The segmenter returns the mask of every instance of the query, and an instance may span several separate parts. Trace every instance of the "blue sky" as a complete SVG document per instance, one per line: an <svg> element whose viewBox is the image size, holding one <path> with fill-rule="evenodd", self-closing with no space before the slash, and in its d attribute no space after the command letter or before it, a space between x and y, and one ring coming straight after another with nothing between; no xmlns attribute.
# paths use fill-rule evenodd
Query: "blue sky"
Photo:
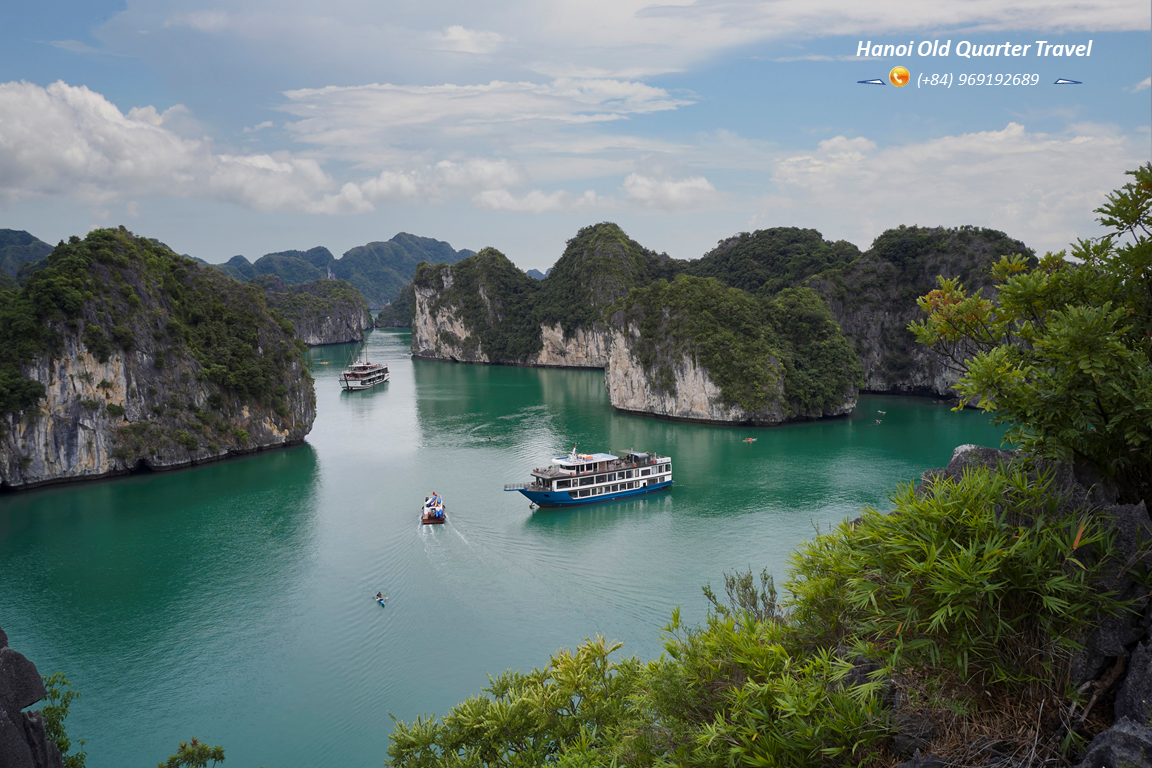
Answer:
<svg viewBox="0 0 1152 768"><path fill-rule="evenodd" d="M548 267L580 225L615 220L642 244L681 258L697 257L734 232L784 225L812 227L865 248L884 229L901 224L991 226L1044 251L1096 233L1091 211L1131 168L1152 158L1150 8L1145 4L1107 0L892 2L683 0L654 4L636 0L495 0L489 3L266 0L31 3L5 11L0 31L0 226L27 230L48 241L118 223L210 261L324 244L336 253L404 231L447 240L457 247L497 246L522 267ZM1036 73L1037 86L927 88L858 85L860 78L883 77L898 63L920 73ZM960 39L975 44L1093 43L1092 57L961 59L954 54ZM953 40L949 58L856 58L858 42L894 43ZM1084 81L1082 85L1054 86L1057 77Z"/></svg>

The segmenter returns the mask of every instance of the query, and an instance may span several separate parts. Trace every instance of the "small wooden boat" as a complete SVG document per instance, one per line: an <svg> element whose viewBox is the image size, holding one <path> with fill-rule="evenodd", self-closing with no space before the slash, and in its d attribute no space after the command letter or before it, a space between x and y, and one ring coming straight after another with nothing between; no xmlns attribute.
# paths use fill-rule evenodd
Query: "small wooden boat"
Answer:
<svg viewBox="0 0 1152 768"><path fill-rule="evenodd" d="M424 504L422 508L421 523L427 525L442 524L446 521L443 502L439 497L430 496L425 498Z"/></svg>

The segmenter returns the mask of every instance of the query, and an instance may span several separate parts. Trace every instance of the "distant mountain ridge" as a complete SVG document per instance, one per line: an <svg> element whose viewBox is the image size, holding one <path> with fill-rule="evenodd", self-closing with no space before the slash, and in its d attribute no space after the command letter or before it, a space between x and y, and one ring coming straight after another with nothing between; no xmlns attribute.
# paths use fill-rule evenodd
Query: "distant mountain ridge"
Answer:
<svg viewBox="0 0 1152 768"><path fill-rule="evenodd" d="M18 275L21 266L41 260L53 250L53 246L22 230L0 229L0 271L14 278Z"/></svg>
<svg viewBox="0 0 1152 768"><path fill-rule="evenodd" d="M449 243L401 232L388 241L368 243L351 249L338 259L325 246L303 251L293 250L266 254L252 263L242 256L235 256L226 263L214 266L238 280L248 282L262 275L274 275L290 286L327 278L346 280L359 290L371 308L381 308L394 300L403 286L411 281L420 261L453 264L476 253L467 249L455 250Z"/></svg>

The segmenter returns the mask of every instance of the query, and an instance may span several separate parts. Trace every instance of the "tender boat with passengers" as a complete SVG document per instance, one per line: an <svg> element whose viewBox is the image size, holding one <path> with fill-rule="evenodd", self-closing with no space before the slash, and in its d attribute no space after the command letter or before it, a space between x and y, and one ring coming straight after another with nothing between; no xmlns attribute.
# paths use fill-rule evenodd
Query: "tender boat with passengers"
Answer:
<svg viewBox="0 0 1152 768"><path fill-rule="evenodd" d="M539 507L557 507L593 503L638 495L670 487L673 483L670 457L652 453L629 452L619 457L608 453L578 454L575 448L568 456L552 458L551 466L533 469L531 482L505 485L504 491L518 491Z"/></svg>
<svg viewBox="0 0 1152 768"><path fill-rule="evenodd" d="M443 501L437 494L433 493L433 495L426 497L422 509L421 522L426 525L439 524L443 524L445 520L444 506Z"/></svg>

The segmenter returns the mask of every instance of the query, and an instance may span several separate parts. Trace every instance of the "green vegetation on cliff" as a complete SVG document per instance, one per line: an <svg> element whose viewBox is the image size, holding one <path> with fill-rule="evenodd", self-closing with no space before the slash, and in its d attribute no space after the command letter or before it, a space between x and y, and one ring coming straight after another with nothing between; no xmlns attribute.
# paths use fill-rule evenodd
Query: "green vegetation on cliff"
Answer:
<svg viewBox="0 0 1152 768"><path fill-rule="evenodd" d="M415 308L415 299L413 283L408 283L401 290L394 301L382 309L375 318L374 326L378 328L393 327L410 327L414 316Z"/></svg>
<svg viewBox="0 0 1152 768"><path fill-rule="evenodd" d="M592 328L594 324L605 322L604 309L626 295L630 289L645 286L660 278L671 280L675 275L678 262L645 249L629 237L615 224L606 222L583 228L568 242L564 253L544 280L540 281L540 290L536 310L536 323L548 326L561 325L566 336L571 336L577 327Z"/></svg>
<svg viewBox="0 0 1152 768"><path fill-rule="evenodd" d="M639 358L658 389L668 391L673 385L672 365L683 355L690 352L720 388L724 403L739 406L751 413L765 410L779 401L786 416L819 415L842 404L846 395L858 382L860 374L858 362L822 300L809 289L788 289L771 301L725 285L715 279L681 275L671 282L661 279L644 288L634 289L617 306L623 310L625 322L637 324L641 332L638 341Z"/></svg>
<svg viewBox="0 0 1152 768"><path fill-rule="evenodd" d="M829 242L816 230L791 227L779 227L740 235L721 242L718 247L700 259L690 262L685 269L685 273L702 277L714 277L731 286L770 297L785 288L798 286L809 276L847 265L861 255L856 246L845 241Z"/></svg>
<svg viewBox="0 0 1152 768"><path fill-rule="evenodd" d="M448 306L470 332L465 338L447 340L467 351L481 350L494 362L521 362L541 349L539 326L533 318L534 300L541 285L520 270L503 254L494 248L485 248L478 253L459 262L448 269L440 265L420 264L413 281L415 286L433 289L438 293L432 311ZM445 285L445 274L450 271L451 285Z"/></svg>
<svg viewBox="0 0 1152 768"><path fill-rule="evenodd" d="M66 335L77 334L89 352L103 362L116 350L129 351L143 347L156 352L159 368L186 352L201 365L201 376L239 397L266 404L276 404L293 384L287 369L303 359L288 322L269 316L263 292L258 287L243 285L121 228L95 230L82 240L76 237L54 249L44 268L33 273L22 290L0 292L0 408L7 412L21 410L37 403L44 393L43 384L23 378L19 366L40 355L60 355Z"/></svg>
<svg viewBox="0 0 1152 768"><path fill-rule="evenodd" d="M357 290L347 281L321 279L308 283L288 285L276 275L262 275L250 281L265 291L268 306L293 324L298 335L303 339L318 334L334 320L343 317L351 322L351 315L358 315L364 318L363 327L371 327L367 303ZM334 341L350 341L346 337Z"/></svg>

